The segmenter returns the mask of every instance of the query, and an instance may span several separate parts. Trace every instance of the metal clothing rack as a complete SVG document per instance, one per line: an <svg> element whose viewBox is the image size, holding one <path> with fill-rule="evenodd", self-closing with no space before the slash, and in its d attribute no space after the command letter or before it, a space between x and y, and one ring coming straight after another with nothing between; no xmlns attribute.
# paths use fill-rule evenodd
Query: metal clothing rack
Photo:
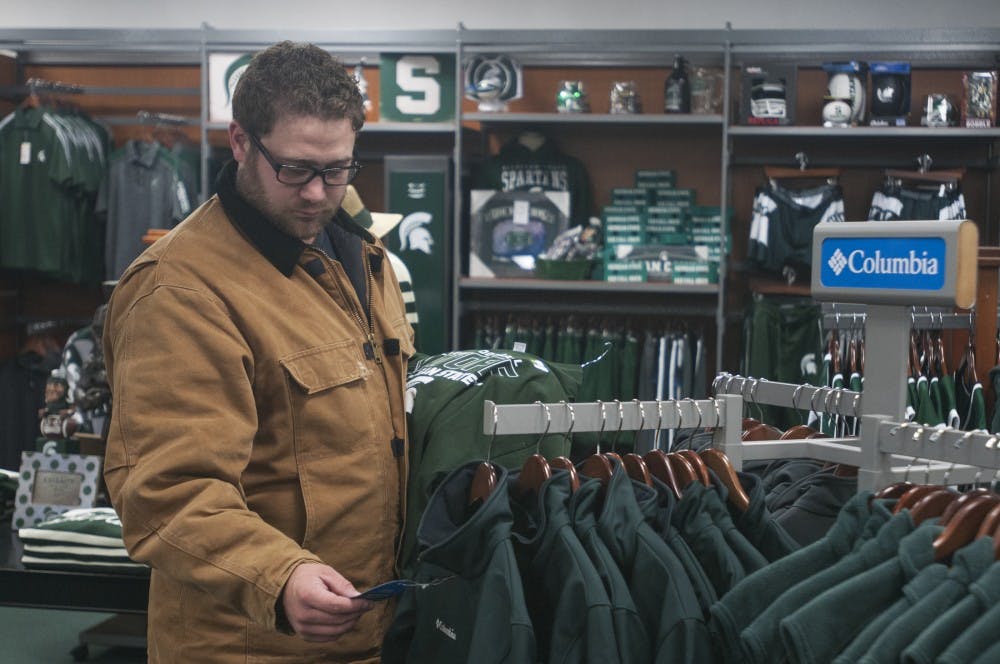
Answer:
<svg viewBox="0 0 1000 664"><path fill-rule="evenodd" d="M862 393L854 391L802 384L795 384L724 374L718 375L713 383L713 389L716 394L739 395L742 402L788 407L848 417L858 417L862 412ZM857 466L862 458L857 437L774 440L766 441L743 441L741 435L724 437L722 449L736 470L741 470L746 461L781 458L804 457L841 464Z"/></svg>
<svg viewBox="0 0 1000 664"><path fill-rule="evenodd" d="M714 399L697 400L693 399L653 401L614 401L570 403L497 404L489 399L484 402L483 432L488 435L537 434L549 434L581 432L603 432L612 435L620 431L630 431L687 428L712 428L714 432L713 444L721 450L738 441L741 429L742 400L737 396L725 395Z"/></svg>
<svg viewBox="0 0 1000 664"><path fill-rule="evenodd" d="M857 391L805 384L795 384L741 376L727 373L720 373L713 382L712 387L715 394L740 395L744 402L751 404L762 404L838 415L848 417L859 417L863 412L863 394Z"/></svg>
<svg viewBox="0 0 1000 664"><path fill-rule="evenodd" d="M956 429L925 426L908 422L899 422L887 416L867 415L862 418L861 437L863 453L858 475L859 490L872 490L886 486L907 476L920 480L927 484L978 484L987 470L1000 471L1000 436L983 431L964 431Z"/></svg>

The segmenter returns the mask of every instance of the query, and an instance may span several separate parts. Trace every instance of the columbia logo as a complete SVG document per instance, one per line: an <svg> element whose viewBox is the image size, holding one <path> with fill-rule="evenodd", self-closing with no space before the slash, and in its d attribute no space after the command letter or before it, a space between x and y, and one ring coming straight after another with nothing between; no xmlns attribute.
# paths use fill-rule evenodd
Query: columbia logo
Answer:
<svg viewBox="0 0 1000 664"><path fill-rule="evenodd" d="M407 197L413 199L423 199L427 194L427 184L424 182L409 182L407 185Z"/></svg>
<svg viewBox="0 0 1000 664"><path fill-rule="evenodd" d="M435 628L449 638L453 640L457 640L456 634L453 628L449 626L440 619L438 618L435 622Z"/></svg>
<svg viewBox="0 0 1000 664"><path fill-rule="evenodd" d="M840 249L838 248L830 258L827 263L833 271L835 275L839 276L848 264L848 260Z"/></svg>

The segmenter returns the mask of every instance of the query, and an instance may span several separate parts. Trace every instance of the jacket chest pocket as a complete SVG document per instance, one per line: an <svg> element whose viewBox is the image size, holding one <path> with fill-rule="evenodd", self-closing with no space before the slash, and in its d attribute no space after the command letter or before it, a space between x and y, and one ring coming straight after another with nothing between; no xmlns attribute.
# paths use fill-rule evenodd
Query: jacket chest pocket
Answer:
<svg viewBox="0 0 1000 664"><path fill-rule="evenodd" d="M279 361L287 377L286 386L296 454L301 458L346 454L362 449L371 438L373 416L368 383L372 373L366 363L356 342L349 340L300 351Z"/></svg>

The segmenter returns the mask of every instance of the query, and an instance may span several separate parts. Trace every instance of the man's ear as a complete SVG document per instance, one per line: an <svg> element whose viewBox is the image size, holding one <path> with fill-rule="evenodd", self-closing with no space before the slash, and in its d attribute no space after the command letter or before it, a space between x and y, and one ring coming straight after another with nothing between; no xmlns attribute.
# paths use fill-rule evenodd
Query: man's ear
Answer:
<svg viewBox="0 0 1000 664"><path fill-rule="evenodd" d="M229 142L235 161L242 163L246 160L250 143L249 138L246 132L239 123L234 120L229 124Z"/></svg>

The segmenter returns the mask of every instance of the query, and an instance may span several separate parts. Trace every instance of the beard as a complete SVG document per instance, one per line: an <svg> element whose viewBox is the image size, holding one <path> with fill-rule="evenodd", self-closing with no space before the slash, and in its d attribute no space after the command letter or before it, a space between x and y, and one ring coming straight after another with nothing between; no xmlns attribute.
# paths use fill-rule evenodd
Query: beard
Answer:
<svg viewBox="0 0 1000 664"><path fill-rule="evenodd" d="M326 225L331 222L336 212L336 208L328 199L318 204L312 204L299 200L297 205L282 205L270 199L267 195L256 166L256 160L261 157L255 152L238 168L236 176L236 191L273 225L284 233L310 245Z"/></svg>

